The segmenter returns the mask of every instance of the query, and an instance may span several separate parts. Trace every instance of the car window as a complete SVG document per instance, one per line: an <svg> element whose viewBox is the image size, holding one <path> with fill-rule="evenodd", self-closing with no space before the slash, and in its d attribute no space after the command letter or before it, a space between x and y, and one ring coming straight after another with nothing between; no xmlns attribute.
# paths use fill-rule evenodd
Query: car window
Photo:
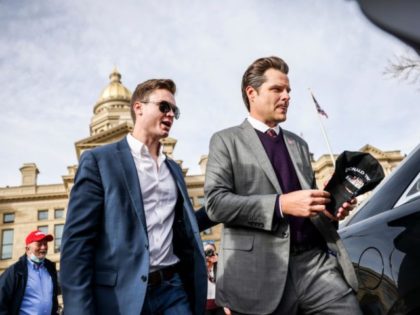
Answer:
<svg viewBox="0 0 420 315"><path fill-rule="evenodd" d="M417 180L412 187L408 193L407 196L408 197L415 195L418 195L420 192L420 176L418 176Z"/></svg>
<svg viewBox="0 0 420 315"><path fill-rule="evenodd" d="M406 190L402 195L395 205L395 207L397 207L410 201L420 196L420 173L418 173L416 177L410 184Z"/></svg>

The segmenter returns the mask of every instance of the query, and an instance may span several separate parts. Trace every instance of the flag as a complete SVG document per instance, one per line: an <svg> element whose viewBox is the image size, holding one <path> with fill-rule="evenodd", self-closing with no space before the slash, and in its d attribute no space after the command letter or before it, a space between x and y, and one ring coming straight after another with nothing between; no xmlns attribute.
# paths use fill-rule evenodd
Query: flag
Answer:
<svg viewBox="0 0 420 315"><path fill-rule="evenodd" d="M311 95L315 104L317 112L318 112L318 114L325 116L327 119L328 117L328 116L326 112L322 109L316 99L312 93L311 91Z"/></svg>

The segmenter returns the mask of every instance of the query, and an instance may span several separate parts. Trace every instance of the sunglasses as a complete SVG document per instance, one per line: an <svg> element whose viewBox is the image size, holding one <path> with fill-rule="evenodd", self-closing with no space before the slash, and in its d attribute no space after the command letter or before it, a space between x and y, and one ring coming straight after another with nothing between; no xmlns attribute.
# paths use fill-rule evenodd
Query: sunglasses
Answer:
<svg viewBox="0 0 420 315"><path fill-rule="evenodd" d="M166 114L170 112L171 110L174 114L174 118L177 119L179 119L180 115L180 111L178 107L175 105L169 102L162 100L164 101L142 101L142 103L148 104L146 103L151 103L155 104L159 106L159 110L164 114Z"/></svg>
<svg viewBox="0 0 420 315"><path fill-rule="evenodd" d="M216 255L215 251L212 249L207 249L205 252L205 256L208 257L212 257Z"/></svg>

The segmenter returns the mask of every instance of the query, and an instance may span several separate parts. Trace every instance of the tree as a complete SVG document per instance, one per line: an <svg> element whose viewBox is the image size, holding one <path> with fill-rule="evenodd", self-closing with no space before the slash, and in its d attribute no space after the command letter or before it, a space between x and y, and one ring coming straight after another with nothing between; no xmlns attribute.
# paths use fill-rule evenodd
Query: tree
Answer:
<svg viewBox="0 0 420 315"><path fill-rule="evenodd" d="M391 76L391 77L407 81L412 84L420 83L420 56L414 56L402 55L395 57L395 60L389 62L389 65L385 69L384 73Z"/></svg>

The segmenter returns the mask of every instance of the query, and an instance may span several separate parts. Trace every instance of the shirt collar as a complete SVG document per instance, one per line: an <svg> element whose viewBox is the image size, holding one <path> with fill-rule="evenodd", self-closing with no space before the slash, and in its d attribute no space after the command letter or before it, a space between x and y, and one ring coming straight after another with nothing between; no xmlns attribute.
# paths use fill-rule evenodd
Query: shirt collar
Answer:
<svg viewBox="0 0 420 315"><path fill-rule="evenodd" d="M139 140L135 138L131 133L127 134L127 141L131 151L134 154L141 156L141 157L150 156L150 154L149 150L146 145ZM166 157L163 153L163 147L161 144L159 148L158 159L158 165L162 165L161 164L166 158Z"/></svg>
<svg viewBox="0 0 420 315"><path fill-rule="evenodd" d="M280 127L278 123L274 128L272 128L268 126L264 123L256 119L250 115L247 118L247 119L254 129L255 129L263 133L267 132L269 129L273 129L276 133L276 134L280 134Z"/></svg>
<svg viewBox="0 0 420 315"><path fill-rule="evenodd" d="M38 270L44 268L44 261L39 264L35 263L28 257L27 256L27 261L29 266L34 270Z"/></svg>

